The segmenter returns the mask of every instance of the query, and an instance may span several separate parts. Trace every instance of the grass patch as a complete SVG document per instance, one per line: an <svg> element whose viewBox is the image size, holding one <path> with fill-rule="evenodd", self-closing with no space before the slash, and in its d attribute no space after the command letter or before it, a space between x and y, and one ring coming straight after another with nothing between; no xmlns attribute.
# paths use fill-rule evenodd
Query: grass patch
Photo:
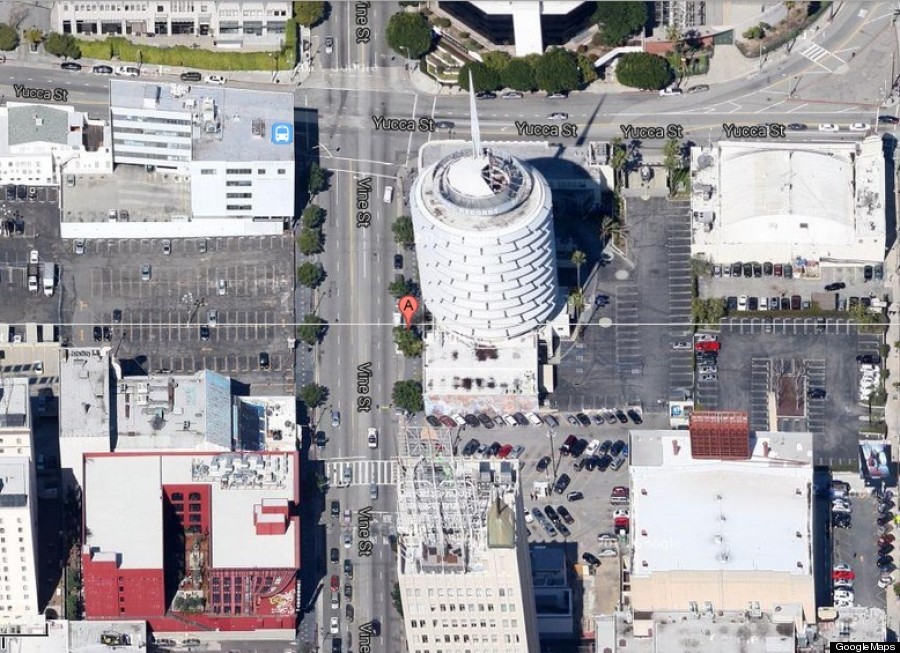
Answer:
<svg viewBox="0 0 900 653"><path fill-rule="evenodd" d="M293 49L288 46L279 52L212 51L181 46L163 47L135 44L122 37L109 37L103 40L76 40L84 58L103 60L115 60L143 64L186 67L217 71L263 71L284 70L292 68L294 64Z"/></svg>

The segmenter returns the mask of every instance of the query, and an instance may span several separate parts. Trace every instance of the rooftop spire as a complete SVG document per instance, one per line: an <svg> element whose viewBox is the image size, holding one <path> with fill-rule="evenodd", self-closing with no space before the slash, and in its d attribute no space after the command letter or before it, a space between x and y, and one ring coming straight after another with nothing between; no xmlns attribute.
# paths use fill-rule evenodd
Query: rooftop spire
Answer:
<svg viewBox="0 0 900 653"><path fill-rule="evenodd" d="M476 105L473 79L471 69L469 72L470 108L471 132L473 143L473 156L478 158L482 153L481 140Z"/></svg>

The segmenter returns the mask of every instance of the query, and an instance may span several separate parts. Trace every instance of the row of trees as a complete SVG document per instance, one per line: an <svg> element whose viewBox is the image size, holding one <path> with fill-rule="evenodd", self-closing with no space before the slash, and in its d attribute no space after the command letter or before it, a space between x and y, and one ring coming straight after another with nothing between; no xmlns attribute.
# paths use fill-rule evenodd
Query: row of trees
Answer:
<svg viewBox="0 0 900 653"><path fill-rule="evenodd" d="M501 51L488 52L483 57L483 62L474 62L464 65L459 71L458 84L464 88L468 88L470 71L476 92L494 91L505 87L524 92L539 90L549 93L556 93L572 91L596 80L597 74L592 61L582 54L577 54L561 48L552 48L541 55L528 55L524 57L511 57L508 53Z"/></svg>
<svg viewBox="0 0 900 653"><path fill-rule="evenodd" d="M31 28L24 31L25 38L33 47L42 44L46 53L59 57L77 59L81 57L81 52L76 40L73 35L51 32L47 34L36 28ZM0 51L13 51L20 45L20 39L18 29L8 24L0 23Z"/></svg>
<svg viewBox="0 0 900 653"><path fill-rule="evenodd" d="M596 7L591 20L598 25L598 32L595 38L600 44L612 47L624 45L631 36L639 32L644 26L648 19L646 3L642 2L597 2Z"/></svg>

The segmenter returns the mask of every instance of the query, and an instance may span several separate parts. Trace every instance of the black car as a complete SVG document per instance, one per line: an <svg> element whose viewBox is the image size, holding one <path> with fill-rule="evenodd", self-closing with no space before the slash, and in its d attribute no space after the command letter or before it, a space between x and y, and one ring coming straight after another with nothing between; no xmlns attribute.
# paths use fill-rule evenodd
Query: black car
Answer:
<svg viewBox="0 0 900 653"><path fill-rule="evenodd" d="M597 464L596 470L600 472L605 472L609 468L613 461L612 457L609 455L604 455L598 459Z"/></svg>
<svg viewBox="0 0 900 653"><path fill-rule="evenodd" d="M95 342L101 342L102 340L102 330L100 326L94 326L93 329L93 338Z"/></svg>
<svg viewBox="0 0 900 653"><path fill-rule="evenodd" d="M613 444L611 440L607 440L602 443L597 452L597 456L602 456L608 454Z"/></svg>
<svg viewBox="0 0 900 653"><path fill-rule="evenodd" d="M558 526L560 522L560 518L555 510L552 506L547 506L543 509L546 515L554 524Z"/></svg>
<svg viewBox="0 0 900 653"><path fill-rule="evenodd" d="M791 123L787 125L787 129L791 131L804 131L807 129L807 125L799 123Z"/></svg>
<svg viewBox="0 0 900 653"><path fill-rule="evenodd" d="M741 262L737 262L732 264L731 273L733 277L742 277L742 272L743 266Z"/></svg>
<svg viewBox="0 0 900 653"><path fill-rule="evenodd" d="M620 455L626 446L624 441L618 439L612 446L609 453L612 457L616 457Z"/></svg>
<svg viewBox="0 0 900 653"><path fill-rule="evenodd" d="M549 456L543 456L538 462L535 469L539 472L545 471L549 466L552 461Z"/></svg>
<svg viewBox="0 0 900 653"><path fill-rule="evenodd" d="M891 564L893 563L893 559L889 556L885 555L879 557L876 564L880 567L881 566Z"/></svg>
<svg viewBox="0 0 900 653"><path fill-rule="evenodd" d="M571 478L566 474L561 474L557 479L553 487L554 492L558 494L562 494L570 484Z"/></svg>
<svg viewBox="0 0 900 653"><path fill-rule="evenodd" d="M103 65L96 65L92 67L91 72L95 74L103 74L112 75L114 71L111 66Z"/></svg>
<svg viewBox="0 0 900 653"><path fill-rule="evenodd" d="M476 99L496 99L496 94L487 90L486 92L481 92L476 94Z"/></svg>
<svg viewBox="0 0 900 653"><path fill-rule="evenodd" d="M835 291L843 289L847 286L844 282L835 282L826 285L825 288L826 291Z"/></svg>
<svg viewBox="0 0 900 653"><path fill-rule="evenodd" d="M400 254L395 254L393 259L394 263L394 269L399 270L403 268L403 256Z"/></svg>
<svg viewBox="0 0 900 653"><path fill-rule="evenodd" d="M574 519L569 511L565 507L561 506L556 509L559 515L565 523L570 524L570 525L574 523Z"/></svg>
<svg viewBox="0 0 900 653"><path fill-rule="evenodd" d="M601 564L601 562L596 556L589 552L582 553L582 559L588 564L593 566L597 566Z"/></svg>
<svg viewBox="0 0 900 653"><path fill-rule="evenodd" d="M791 310L791 299L788 297L781 297L780 302L780 310Z"/></svg>
<svg viewBox="0 0 900 653"><path fill-rule="evenodd" d="M878 555L881 556L887 556L893 551L894 547L890 544L887 544L879 548Z"/></svg>
<svg viewBox="0 0 900 653"><path fill-rule="evenodd" d="M16 185L16 196L19 201L24 201L27 197L27 187L24 185Z"/></svg>
<svg viewBox="0 0 900 653"><path fill-rule="evenodd" d="M467 425L473 427L479 427L480 423L477 417L473 414L468 414L463 417Z"/></svg>
<svg viewBox="0 0 900 653"><path fill-rule="evenodd" d="M595 424L598 425L602 425L606 422L605 421L602 415L598 413L592 416Z"/></svg>
<svg viewBox="0 0 900 653"><path fill-rule="evenodd" d="M811 388L807 393L810 398L822 399L826 397L826 390L822 388Z"/></svg>
<svg viewBox="0 0 900 653"><path fill-rule="evenodd" d="M194 71L188 71L181 74L180 77L181 81L186 82L199 82L202 80L202 76L200 72Z"/></svg>
<svg viewBox="0 0 900 653"><path fill-rule="evenodd" d="M517 412L512 415L513 418L519 426L527 426L530 424L528 420L522 412Z"/></svg>
<svg viewBox="0 0 900 653"><path fill-rule="evenodd" d="M847 513L837 513L833 515L833 524L836 528L840 528L844 529L851 528L851 516Z"/></svg>
<svg viewBox="0 0 900 653"><path fill-rule="evenodd" d="M873 267L867 264L864 268L864 281L868 282L868 281L872 280L873 276Z"/></svg>
<svg viewBox="0 0 900 653"><path fill-rule="evenodd" d="M16 186L13 184L11 184L6 186L6 196L5 194L6 201L15 201L16 197Z"/></svg>
<svg viewBox="0 0 900 653"><path fill-rule="evenodd" d="M332 517L340 517L340 501L332 501L331 503L330 512Z"/></svg>
<svg viewBox="0 0 900 653"><path fill-rule="evenodd" d="M594 471L597 467L599 459L597 456L592 456L583 461L583 468L587 471ZM576 466L577 469L577 463Z"/></svg>
<svg viewBox="0 0 900 653"><path fill-rule="evenodd" d="M628 422L628 419L625 413L625 412L620 409L618 409L614 412L616 417L620 423L624 424Z"/></svg>
<svg viewBox="0 0 900 653"><path fill-rule="evenodd" d="M574 435L570 434L564 441L559 450L562 455L569 456L571 453L572 448L576 443L579 439Z"/></svg>
<svg viewBox="0 0 900 653"><path fill-rule="evenodd" d="M316 446L320 448L324 448L327 442L326 434L322 431L318 431L316 435Z"/></svg>
<svg viewBox="0 0 900 653"><path fill-rule="evenodd" d="M885 513L877 518L877 524L880 526L884 526L892 522L894 518L891 513Z"/></svg>
<svg viewBox="0 0 900 653"><path fill-rule="evenodd" d="M575 491L567 494L566 499L569 501L578 501L583 499L584 497L583 493L579 491Z"/></svg>
<svg viewBox="0 0 900 653"><path fill-rule="evenodd" d="M584 413L577 413L576 417L581 426L590 426L591 422L590 418Z"/></svg>
<svg viewBox="0 0 900 653"><path fill-rule="evenodd" d="M629 409L627 412L627 416L636 424L642 424L642 418L639 412L633 409Z"/></svg>
<svg viewBox="0 0 900 653"><path fill-rule="evenodd" d="M441 426L440 420L436 417L432 415L428 415L425 419L428 424L433 427L437 428Z"/></svg>
<svg viewBox="0 0 900 653"><path fill-rule="evenodd" d="M753 312L751 311L756 311L759 309L758 298L754 296L748 297L747 306L747 310Z"/></svg>
<svg viewBox="0 0 900 653"><path fill-rule="evenodd" d="M199 328L199 336L201 341L208 341L210 336L210 328L206 325L201 325Z"/></svg>
<svg viewBox="0 0 900 653"><path fill-rule="evenodd" d="M726 307L728 311L737 311L738 299L736 296L728 296L726 300Z"/></svg>
<svg viewBox="0 0 900 653"><path fill-rule="evenodd" d="M875 264L873 272L874 272L874 279L877 281L883 280L883 265L879 264Z"/></svg>
<svg viewBox="0 0 900 653"><path fill-rule="evenodd" d="M494 422L491 417L483 413L478 413L477 417L479 421L485 428L490 429L494 428Z"/></svg>
<svg viewBox="0 0 900 653"><path fill-rule="evenodd" d="M588 441L582 437L576 441L571 447L570 451L570 455L577 458L583 454L588 445Z"/></svg>
<svg viewBox="0 0 900 653"><path fill-rule="evenodd" d="M112 315L113 322L116 324L120 324L122 321L122 311L119 309L114 309Z"/></svg>
<svg viewBox="0 0 900 653"><path fill-rule="evenodd" d="M345 576L349 579L353 579L353 562L349 559L345 559L343 565L343 571Z"/></svg>
<svg viewBox="0 0 900 653"><path fill-rule="evenodd" d="M499 442L493 442L486 450L484 456L486 458L495 457L499 452L502 446Z"/></svg>
<svg viewBox="0 0 900 653"><path fill-rule="evenodd" d="M762 267L763 273L766 276L772 276L773 272L773 264L770 262L765 262Z"/></svg>
<svg viewBox="0 0 900 653"><path fill-rule="evenodd" d="M882 573L890 573L894 571L896 567L892 562L887 564L877 566Z"/></svg>
<svg viewBox="0 0 900 653"><path fill-rule="evenodd" d="M108 326L104 326L102 330L103 332L103 340L108 342L111 341L112 335L111 328Z"/></svg>
<svg viewBox="0 0 900 653"><path fill-rule="evenodd" d="M355 612L353 607L351 604L347 604L345 608L345 616L348 622L352 623L354 620Z"/></svg>
<svg viewBox="0 0 900 653"><path fill-rule="evenodd" d="M468 441L462 450L462 455L465 457L469 457L475 453L480 445L480 443L477 439L473 438Z"/></svg>
<svg viewBox="0 0 900 653"><path fill-rule="evenodd" d="M555 416L551 415L544 415L543 418L544 423L551 427L555 428L559 426L559 422Z"/></svg>
<svg viewBox="0 0 900 653"><path fill-rule="evenodd" d="M900 122L900 118L894 116L888 115L878 115L878 123L888 124L892 124L896 125Z"/></svg>
<svg viewBox="0 0 900 653"><path fill-rule="evenodd" d="M743 263L742 269L743 277L751 278L753 275L753 263Z"/></svg>
<svg viewBox="0 0 900 653"><path fill-rule="evenodd" d="M751 264L752 268L753 277L757 278L762 277L763 273L762 267L760 263L755 262Z"/></svg>
<svg viewBox="0 0 900 653"><path fill-rule="evenodd" d="M340 554L338 548L330 548L330 562L333 564L337 564L340 559Z"/></svg>
<svg viewBox="0 0 900 653"><path fill-rule="evenodd" d="M270 360L268 352L260 352L258 356L258 362L260 369L264 370L268 370L270 365Z"/></svg>
<svg viewBox="0 0 900 653"><path fill-rule="evenodd" d="M566 538L570 537L571 533L565 525L561 523L557 523L556 528L561 535Z"/></svg>
<svg viewBox="0 0 900 653"><path fill-rule="evenodd" d="M82 65L74 62L64 62L60 64L60 68L64 70L77 72L82 70Z"/></svg>
<svg viewBox="0 0 900 653"><path fill-rule="evenodd" d="M349 582L344 585L344 596L348 601L352 600L352 586Z"/></svg>

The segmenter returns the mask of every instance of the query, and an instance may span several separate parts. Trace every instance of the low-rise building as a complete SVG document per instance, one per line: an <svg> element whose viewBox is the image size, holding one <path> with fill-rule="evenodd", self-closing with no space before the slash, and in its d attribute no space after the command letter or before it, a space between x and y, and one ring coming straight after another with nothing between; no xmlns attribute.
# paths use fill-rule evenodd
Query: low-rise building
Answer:
<svg viewBox="0 0 900 653"><path fill-rule="evenodd" d="M0 184L11 184L31 186L58 186L65 176L73 180L76 176L110 174L113 166L110 125L104 121L89 118L85 112L75 110L72 106L39 104L10 101L0 108ZM24 93L35 91L22 85L16 85ZM57 95L56 100L65 103L67 95Z"/></svg>
<svg viewBox="0 0 900 653"><path fill-rule="evenodd" d="M84 520L82 567L86 618L93 621L145 618L156 635L204 630L243 631L269 630L293 637L297 614L300 529L297 507L299 500L298 453L128 453L85 455Z"/></svg>

